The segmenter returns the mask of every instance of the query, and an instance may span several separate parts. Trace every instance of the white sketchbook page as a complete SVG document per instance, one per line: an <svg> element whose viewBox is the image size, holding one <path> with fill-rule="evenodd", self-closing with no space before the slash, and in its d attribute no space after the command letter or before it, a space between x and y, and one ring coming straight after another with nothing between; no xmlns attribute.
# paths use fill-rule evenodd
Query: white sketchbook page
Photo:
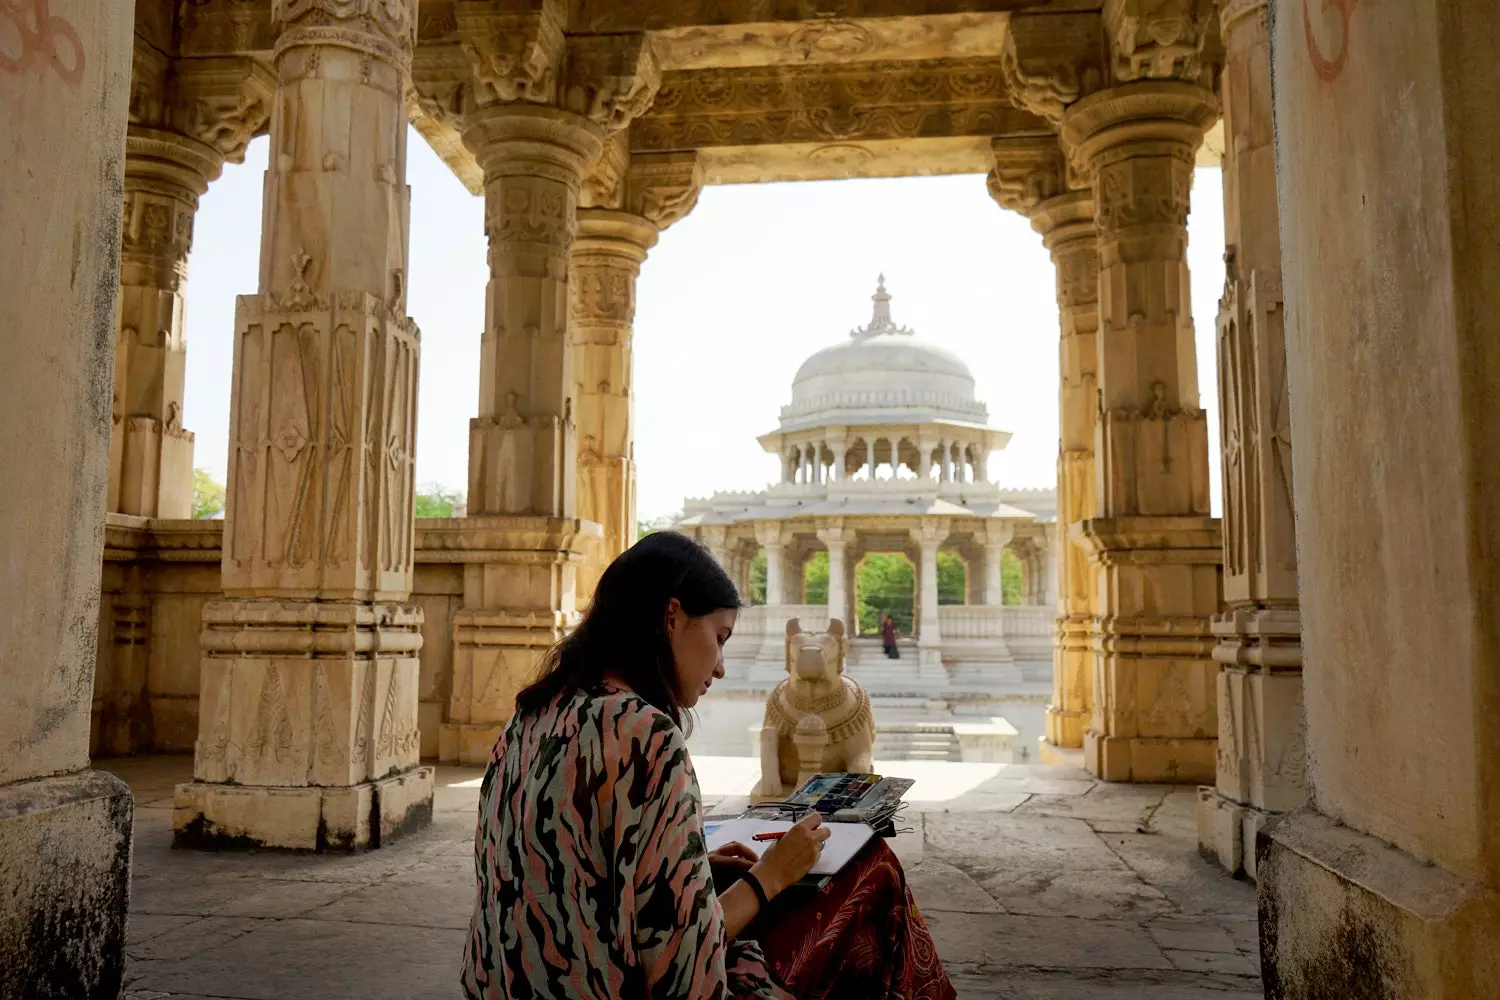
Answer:
<svg viewBox="0 0 1500 1000"><path fill-rule="evenodd" d="M823 827L831 832L821 856L809 873L815 875L835 875L874 837L874 828L862 823L826 822ZM738 842L762 855L774 842L757 842L752 839L756 833L785 832L795 825L788 821L780 821L737 818L704 823L707 848L711 852L731 842Z"/></svg>

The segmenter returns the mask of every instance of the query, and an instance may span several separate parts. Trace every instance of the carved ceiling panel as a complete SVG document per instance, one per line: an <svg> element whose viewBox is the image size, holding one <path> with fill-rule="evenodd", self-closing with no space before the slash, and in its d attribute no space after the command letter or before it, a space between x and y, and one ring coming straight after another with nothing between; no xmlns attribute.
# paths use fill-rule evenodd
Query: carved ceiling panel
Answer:
<svg viewBox="0 0 1500 1000"><path fill-rule="evenodd" d="M922 17L972 13L989 13L1037 7L1039 0L578 0L570 30L581 32L657 31L695 25L708 26L902 17ZM1061 4L1055 2L1047 6L1098 6L1098 2L1067 0Z"/></svg>

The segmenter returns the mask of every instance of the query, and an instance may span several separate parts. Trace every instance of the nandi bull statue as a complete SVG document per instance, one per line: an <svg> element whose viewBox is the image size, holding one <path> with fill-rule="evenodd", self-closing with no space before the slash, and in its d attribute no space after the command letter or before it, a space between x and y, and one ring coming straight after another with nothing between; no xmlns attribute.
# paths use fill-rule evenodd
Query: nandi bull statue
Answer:
<svg viewBox="0 0 1500 1000"><path fill-rule="evenodd" d="M760 742L762 778L752 797L758 800L779 799L819 772L870 772L876 728L868 694L856 681L843 675L847 648L844 624L833 618L825 632L803 632L797 618L787 623L786 656L787 679L779 683L768 698Z"/></svg>

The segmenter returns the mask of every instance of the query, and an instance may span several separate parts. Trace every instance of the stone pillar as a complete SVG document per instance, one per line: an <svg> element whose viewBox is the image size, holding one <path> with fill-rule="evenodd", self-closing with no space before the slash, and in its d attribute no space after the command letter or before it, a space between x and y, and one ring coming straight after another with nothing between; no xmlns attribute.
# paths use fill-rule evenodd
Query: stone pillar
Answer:
<svg viewBox="0 0 1500 1000"><path fill-rule="evenodd" d="M1281 4L1272 5L1271 56L1287 365L1303 647L1306 739L1283 745L1278 764L1306 768L1310 802L1261 832L1257 846L1263 974L1267 996L1299 1000L1328 996L1462 998L1494 995L1500 923L1500 606L1495 599L1500 571L1500 357L1500 243L1500 196L1494 165L1500 157L1499 103L1492 55L1500 27L1493 4L1479 0L1416 0L1399 6L1342 4L1288 15ZM1279 429L1267 464L1285 458ZM1237 252L1240 280L1250 278Z"/></svg>
<svg viewBox="0 0 1500 1000"><path fill-rule="evenodd" d="M130 873L133 801L128 788L112 775L88 769L109 457L111 365L119 291L122 165L131 74L132 5L54 0L37 48L27 49L30 6L11 16L0 82L0 270L6 277L0 307L5 353L0 369L0 459L6 470L6 488L0 496L0 546L7 568L0 580L0 746L0 997L115 997L121 990Z"/></svg>
<svg viewBox="0 0 1500 1000"><path fill-rule="evenodd" d="M1209 516L1206 418L1199 408L1186 255L1189 194L1196 147L1218 108L1210 90L1172 80L1140 80L1089 95L1071 106L1063 117L1063 140L1094 184L1099 261L1098 425L1095 432L1097 515L1072 525L1069 538L1086 546L1097 575L1097 607L1091 631L1095 696L1091 723L1084 740L1086 766L1105 780L1204 781L1214 775L1217 730L1210 620L1219 608L1219 525Z"/></svg>
<svg viewBox="0 0 1500 1000"><path fill-rule="evenodd" d="M851 539L852 532L842 526L841 522L818 530L818 537L827 547L829 567L828 575L829 585L827 604L830 619L836 618L849 625L849 602L846 586L848 576L846 556L848 543Z"/></svg>
<svg viewBox="0 0 1500 1000"><path fill-rule="evenodd" d="M918 477L930 483L932 468L932 453L936 445L930 440L918 440L919 459Z"/></svg>
<svg viewBox="0 0 1500 1000"><path fill-rule="evenodd" d="M866 446L867 450L866 459L866 466L869 480L874 481L876 477L876 441L872 438L866 438Z"/></svg>
<svg viewBox="0 0 1500 1000"><path fill-rule="evenodd" d="M219 174L224 159L216 149L196 139L166 130L131 124L127 133L120 310L114 373L114 414L110 452L109 511L145 517L189 518L192 510L193 435L182 427L185 352L184 289L193 223L199 197Z"/></svg>
<svg viewBox="0 0 1500 1000"><path fill-rule="evenodd" d="M1224 176L1227 274L1218 321L1219 380L1224 471L1224 611L1213 620L1217 639L1219 744L1216 786L1199 789L1199 844L1231 871L1255 873L1255 835L1270 817L1299 806L1306 798L1303 762L1304 733L1295 528L1292 500L1291 431L1287 381L1266 0L1228 4L1220 16L1227 54L1222 80L1226 150Z"/></svg>
<svg viewBox="0 0 1500 1000"><path fill-rule="evenodd" d="M938 592L937 555L941 544L949 534L949 525L943 519L924 517L919 527L911 529L911 537L918 544L920 553L918 571L918 629L919 679L928 684L946 684L947 676L942 663Z"/></svg>
<svg viewBox="0 0 1500 1000"><path fill-rule="evenodd" d="M847 446L842 442L836 442L831 445L834 457L832 481L841 482L846 479L846 468Z"/></svg>
<svg viewBox="0 0 1500 1000"><path fill-rule="evenodd" d="M538 659L577 621L577 570L604 542L604 528L578 518L579 400L570 322L570 263L579 228L578 207L585 174L604 151L607 137L625 127L650 101L660 80L653 56L641 35L595 36L565 40L563 3L545 0L522 13L507 13L491 5L460 5L457 26L471 64L472 103L462 120L463 139L484 173L490 278L486 291L486 326L481 345L479 413L470 426L468 536L455 527L454 544L485 543L466 563L464 602L455 615L453 695L439 742L440 760L482 765L514 708L514 697L533 675ZM633 270L635 251L620 244L644 239L642 228L615 215L587 224L592 267L612 267L611 279ZM614 510L618 545L634 537L619 508L628 503L630 449L608 451L596 440L597 468L615 466L618 488L604 491L599 505ZM627 382L599 377L590 386L618 417ZM622 360L617 344L605 343L588 352L609 358L609 371ZM606 320L598 337L606 342L630 324ZM615 257L608 266L598 257L602 229ZM625 444L616 419L606 428L616 446ZM623 204L618 210L640 217L647 214Z"/></svg>
<svg viewBox="0 0 1500 1000"><path fill-rule="evenodd" d="M1003 554L1013 535L1012 525L1001 522L986 525L986 533L983 537L985 556L985 571L984 604L997 607L1004 605L1003 588Z"/></svg>
<svg viewBox="0 0 1500 1000"><path fill-rule="evenodd" d="M657 227L639 215L607 208L580 209L571 260L572 358L578 432L577 473L578 518L602 525L602 541L577 573L578 606L591 597L598 579L606 567L632 543L634 520L634 480L631 375L631 344L636 281L648 250L657 241Z"/></svg>
<svg viewBox="0 0 1500 1000"><path fill-rule="evenodd" d="M785 544L780 524L757 524L756 529L756 536L766 555L766 606L771 607L778 607L786 603L784 589L785 553Z"/></svg>
<svg viewBox="0 0 1500 1000"><path fill-rule="evenodd" d="M223 571L225 599L205 605L199 730L192 783L177 787L173 823L179 845L245 845L311 850L375 848L431 819L432 769L419 766L417 716L421 609L409 603L413 560L413 465L419 332L405 313L409 192L404 182L406 119L403 97L417 25L413 0L376 5L364 14L337 0L278 5L282 25L274 54L278 78L265 198L259 293L238 298Z"/></svg>
<svg viewBox="0 0 1500 1000"><path fill-rule="evenodd" d="M1046 716L1047 740L1057 747L1080 747L1092 712L1093 653L1089 642L1096 602L1096 574L1089 564L1087 547L1070 536L1071 526L1096 516L1095 441L1098 408L1097 353L1099 270L1092 190L1071 191L1042 200L1031 208L1030 218L1052 257L1055 269L1060 325L1059 354L1060 361L1057 550L1058 613L1054 651L1054 695Z"/></svg>

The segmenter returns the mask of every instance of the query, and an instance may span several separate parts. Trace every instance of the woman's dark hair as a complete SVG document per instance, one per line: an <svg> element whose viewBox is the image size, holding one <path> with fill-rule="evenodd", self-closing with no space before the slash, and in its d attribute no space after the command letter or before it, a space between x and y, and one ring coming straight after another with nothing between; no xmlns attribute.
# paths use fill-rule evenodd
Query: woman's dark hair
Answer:
<svg viewBox="0 0 1500 1000"><path fill-rule="evenodd" d="M617 676L649 704L667 714L682 729L684 723L674 661L665 626L667 602L676 597L687 616L698 617L726 608L740 608L741 602L735 585L707 550L691 538L676 532L659 531L647 535L608 565L597 584L591 604L577 627L542 658L538 679L516 696L519 712L539 712L560 695L597 687L609 673Z"/></svg>

